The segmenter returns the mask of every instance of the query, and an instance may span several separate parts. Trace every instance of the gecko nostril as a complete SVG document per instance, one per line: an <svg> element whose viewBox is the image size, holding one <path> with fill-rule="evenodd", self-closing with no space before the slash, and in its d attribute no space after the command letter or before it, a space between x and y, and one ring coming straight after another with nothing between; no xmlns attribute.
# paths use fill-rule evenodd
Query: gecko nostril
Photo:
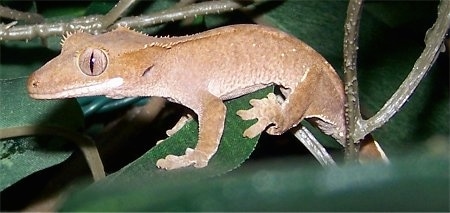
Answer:
<svg viewBox="0 0 450 213"><path fill-rule="evenodd" d="M34 88L39 87L39 81L34 80L32 83L32 85Z"/></svg>

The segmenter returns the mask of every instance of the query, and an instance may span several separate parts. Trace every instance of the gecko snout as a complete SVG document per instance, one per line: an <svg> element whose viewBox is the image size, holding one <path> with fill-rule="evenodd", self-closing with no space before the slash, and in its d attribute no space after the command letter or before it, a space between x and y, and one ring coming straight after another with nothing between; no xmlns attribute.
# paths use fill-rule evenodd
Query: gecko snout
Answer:
<svg viewBox="0 0 450 213"><path fill-rule="evenodd" d="M35 94L39 93L39 89L41 88L41 81L35 77L35 73L32 73L29 77L27 81L27 90L29 94L32 98L36 98L35 95Z"/></svg>
<svg viewBox="0 0 450 213"><path fill-rule="evenodd" d="M38 88L40 84L40 82L36 77L35 72L33 72L29 77L27 82L27 86L29 93L31 90L32 92L34 88Z"/></svg>
<svg viewBox="0 0 450 213"><path fill-rule="evenodd" d="M39 87L39 81L35 80L30 80L32 81L28 84L28 88L30 91L30 88L35 88Z"/></svg>

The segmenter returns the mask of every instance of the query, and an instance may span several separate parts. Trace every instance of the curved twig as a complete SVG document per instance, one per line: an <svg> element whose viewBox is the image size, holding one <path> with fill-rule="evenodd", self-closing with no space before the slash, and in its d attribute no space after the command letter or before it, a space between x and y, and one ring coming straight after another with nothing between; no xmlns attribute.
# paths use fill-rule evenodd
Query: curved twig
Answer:
<svg viewBox="0 0 450 213"><path fill-rule="evenodd" d="M434 63L438 56L442 44L448 29L450 28L450 1L446 0L441 0L438 11L438 16L435 23L428 31L425 38L426 47L424 49L422 53L415 63L411 71L407 77L392 96L374 116L367 120L361 120L358 122L359 126L358 127L359 131L356 131L354 135L355 139L360 139L369 133L380 127L384 124L394 115L395 115L412 94L420 82Z"/></svg>
<svg viewBox="0 0 450 213"><path fill-rule="evenodd" d="M56 135L67 139L75 143L80 149L85 157L94 179L96 181L101 179L105 177L104 167L100 157L99 153L95 144L91 139L86 136L70 130L63 128L55 126L46 126L42 125L38 126L31 126L13 127L4 129L0 129L0 139L6 138L44 134L47 135Z"/></svg>
<svg viewBox="0 0 450 213"><path fill-rule="evenodd" d="M317 160L322 166L336 166L336 163L326 150L317 140L307 128L303 126L302 126L297 130L293 130L291 131L294 135L310 152Z"/></svg>

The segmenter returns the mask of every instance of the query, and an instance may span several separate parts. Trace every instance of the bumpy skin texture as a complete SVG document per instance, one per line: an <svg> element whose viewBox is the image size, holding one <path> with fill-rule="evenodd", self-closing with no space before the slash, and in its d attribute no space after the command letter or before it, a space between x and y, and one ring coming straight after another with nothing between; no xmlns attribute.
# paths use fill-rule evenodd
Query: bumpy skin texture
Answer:
<svg viewBox="0 0 450 213"><path fill-rule="evenodd" d="M179 156L170 155L158 161L156 166L166 169L173 169L187 166L204 167L216 152L223 132L226 108L222 101L244 95L273 84L279 85L284 99L280 101L274 94L269 94L267 98L250 101L253 108L236 112L244 119L258 119L257 123L244 132L244 137L254 137L265 130L270 134L280 134L297 125L303 118L310 118L321 130L335 138L341 144L345 142L344 96L342 83L334 70L321 55L301 41L290 35L275 29L258 25L231 25L188 36L165 38L147 36L125 28L119 28L111 32L95 36L80 32L70 35L64 41L61 54L46 64L29 77L28 90L31 97L41 99L49 99L101 95L114 98L141 96L158 96L183 105L193 110L198 115L199 129L199 140L195 149L187 149L185 155Z"/></svg>

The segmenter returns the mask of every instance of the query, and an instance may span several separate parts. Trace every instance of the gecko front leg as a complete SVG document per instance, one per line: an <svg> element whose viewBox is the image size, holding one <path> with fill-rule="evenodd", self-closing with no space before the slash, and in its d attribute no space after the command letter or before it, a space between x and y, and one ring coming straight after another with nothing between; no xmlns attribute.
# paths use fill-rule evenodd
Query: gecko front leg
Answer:
<svg viewBox="0 0 450 213"><path fill-rule="evenodd" d="M205 92L195 97L201 97L201 103L197 104L188 105L188 107L194 110L198 114L199 130L198 144L195 149L187 148L185 154L180 156L170 155L166 156L164 159L160 159L156 162L157 167L169 170L179 168L186 167L192 165L197 168L201 168L206 166L211 158L217 151L223 131L224 127L226 108L222 101L218 98L209 93Z"/></svg>

